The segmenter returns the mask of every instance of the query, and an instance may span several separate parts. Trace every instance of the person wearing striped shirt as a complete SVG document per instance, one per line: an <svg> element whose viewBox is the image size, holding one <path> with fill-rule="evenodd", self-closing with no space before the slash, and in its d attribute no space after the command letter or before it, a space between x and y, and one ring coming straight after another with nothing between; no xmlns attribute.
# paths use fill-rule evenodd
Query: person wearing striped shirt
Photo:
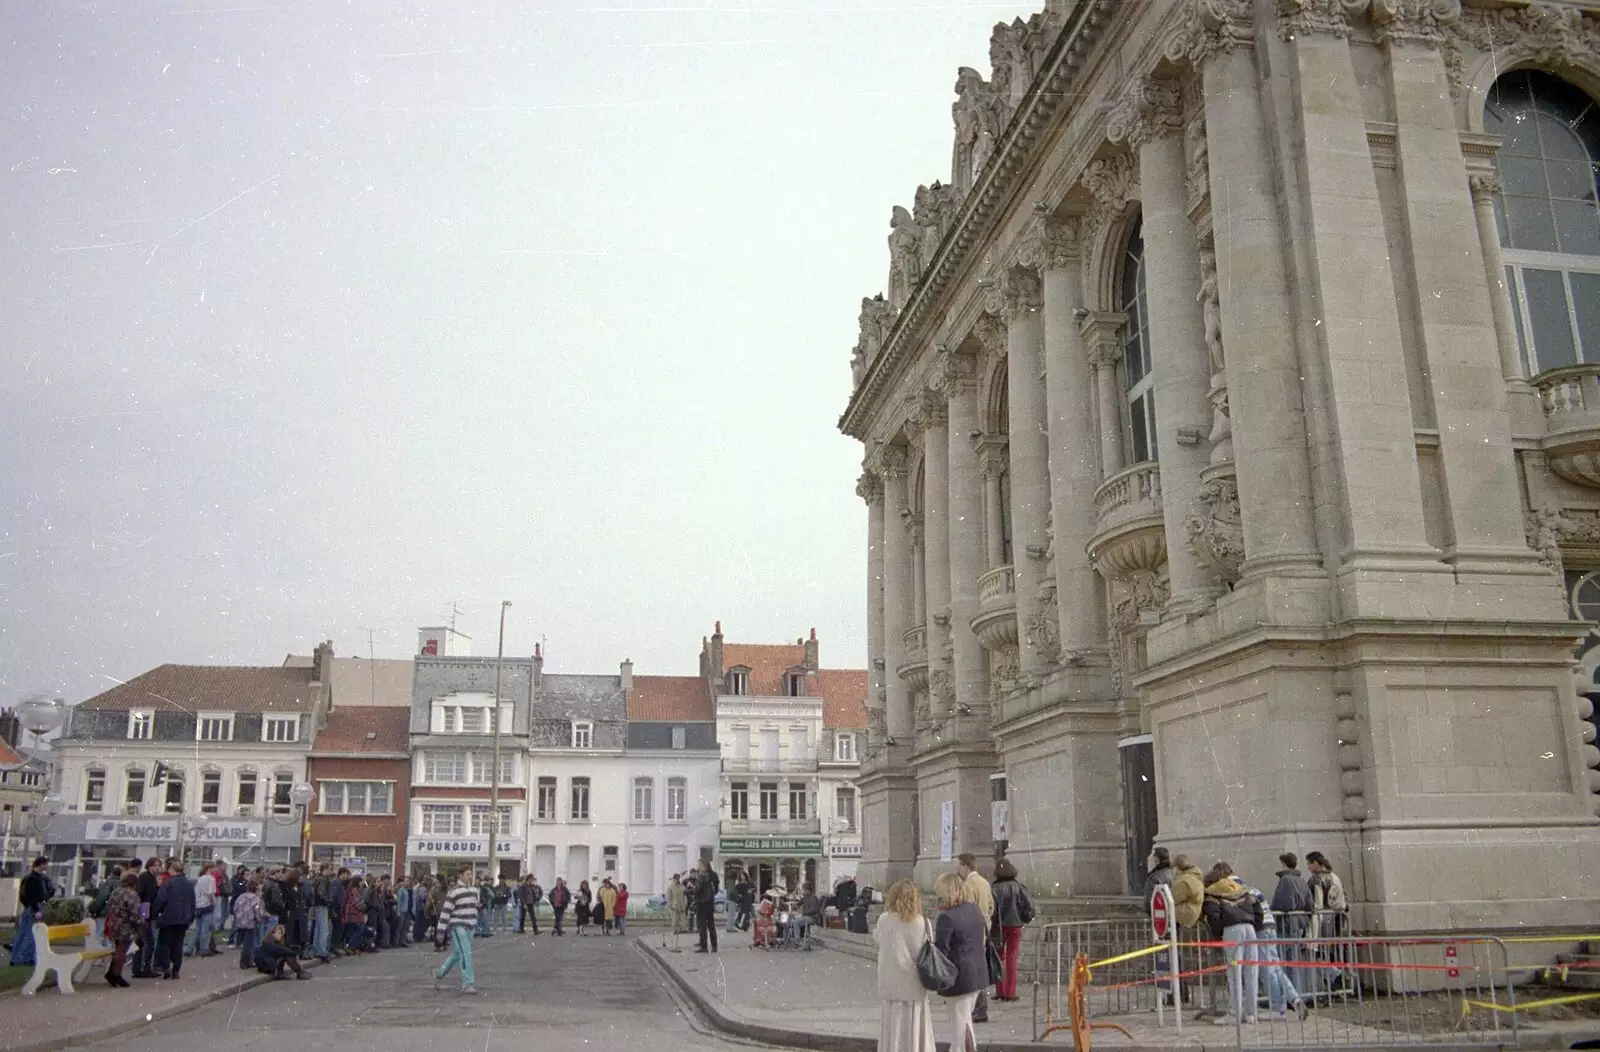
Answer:
<svg viewBox="0 0 1600 1052"><path fill-rule="evenodd" d="M435 990L441 988L443 979L457 966L461 968L462 994L476 994L472 952L473 933L477 924L480 905L479 892L473 881L473 869L467 866L460 871L457 882L446 895L438 919L438 924L449 931L450 955L434 973Z"/></svg>

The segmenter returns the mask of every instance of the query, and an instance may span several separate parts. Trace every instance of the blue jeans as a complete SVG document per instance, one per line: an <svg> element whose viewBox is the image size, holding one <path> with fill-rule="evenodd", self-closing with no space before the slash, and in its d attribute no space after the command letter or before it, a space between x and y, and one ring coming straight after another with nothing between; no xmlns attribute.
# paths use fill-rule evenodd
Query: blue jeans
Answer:
<svg viewBox="0 0 1600 1052"><path fill-rule="evenodd" d="M626 917L620 915L615 918L615 924L618 935L625 934L625 929Z"/></svg>
<svg viewBox="0 0 1600 1052"><path fill-rule="evenodd" d="M459 966L461 970L463 988L475 987L475 978L472 956L472 931L464 927L451 925L449 931L451 950L445 961L434 973L436 979L442 979L449 975L452 969Z"/></svg>
<svg viewBox="0 0 1600 1052"><path fill-rule="evenodd" d="M493 908L492 906L480 909L477 920L476 933L480 935L487 935L491 933L490 924L490 914Z"/></svg>
<svg viewBox="0 0 1600 1052"><path fill-rule="evenodd" d="M12 944L10 962L12 966L33 966L36 962L36 955L34 935L32 929L37 913L32 907L25 907L20 909L17 919L16 930Z"/></svg>
<svg viewBox="0 0 1600 1052"><path fill-rule="evenodd" d="M329 911L326 906L315 906L313 910L313 955L325 959L329 954L330 926Z"/></svg>
<svg viewBox="0 0 1600 1052"><path fill-rule="evenodd" d="M1288 1006L1300 1002L1301 997L1281 964L1280 947L1271 942L1258 941L1254 947L1262 980L1266 983L1270 1009L1275 1016L1283 1014ZM1259 940L1275 940L1277 936L1274 929L1268 928L1260 933Z"/></svg>
<svg viewBox="0 0 1600 1052"><path fill-rule="evenodd" d="M212 931L215 927L215 911L211 908L197 910L195 924L190 928L186 938L186 955L208 955L212 952L210 943Z"/></svg>
<svg viewBox="0 0 1600 1052"><path fill-rule="evenodd" d="M245 967L255 967L255 952L259 944L261 929L257 928L248 928L246 929L235 929L241 948L241 964Z"/></svg>
<svg viewBox="0 0 1600 1052"><path fill-rule="evenodd" d="M1239 944L1225 948L1229 999L1233 1015L1241 1020L1255 1017L1257 1013L1259 983L1254 928L1249 923L1224 927L1223 941Z"/></svg>

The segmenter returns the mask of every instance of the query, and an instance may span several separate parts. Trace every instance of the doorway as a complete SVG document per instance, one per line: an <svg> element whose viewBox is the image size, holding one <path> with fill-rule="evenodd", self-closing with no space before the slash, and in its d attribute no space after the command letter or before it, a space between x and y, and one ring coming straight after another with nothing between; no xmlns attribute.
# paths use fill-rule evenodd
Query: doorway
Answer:
<svg viewBox="0 0 1600 1052"><path fill-rule="evenodd" d="M1152 735L1142 735L1119 741L1119 753L1121 762L1125 837L1125 858L1128 893L1137 893L1142 889L1146 871L1146 862L1157 836L1158 814Z"/></svg>

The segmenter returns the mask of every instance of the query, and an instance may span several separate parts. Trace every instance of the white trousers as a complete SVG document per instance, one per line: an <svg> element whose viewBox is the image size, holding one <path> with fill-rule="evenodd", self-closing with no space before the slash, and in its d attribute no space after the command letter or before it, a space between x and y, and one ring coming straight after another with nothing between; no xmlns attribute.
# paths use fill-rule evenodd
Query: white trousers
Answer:
<svg viewBox="0 0 1600 1052"><path fill-rule="evenodd" d="M972 1019L974 1008L980 993L975 992L946 998L950 1014L951 1026L950 1046L951 1052L975 1052L976 1042Z"/></svg>

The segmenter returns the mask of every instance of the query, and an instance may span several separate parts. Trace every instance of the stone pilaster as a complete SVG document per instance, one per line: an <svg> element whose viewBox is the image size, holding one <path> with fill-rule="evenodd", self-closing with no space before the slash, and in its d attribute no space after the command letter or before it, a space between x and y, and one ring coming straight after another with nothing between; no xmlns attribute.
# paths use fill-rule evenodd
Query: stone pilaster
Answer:
<svg viewBox="0 0 1600 1052"><path fill-rule="evenodd" d="M1043 340L1042 293L1039 276L1032 268L1012 267L1005 272L996 290L995 305L1006 321L1010 501L1020 665L1024 680L1040 676L1052 665L1053 655L1024 629L1042 616L1040 585L1046 575L1048 548L1046 530L1050 499L1049 452L1043 378Z"/></svg>
<svg viewBox="0 0 1600 1052"><path fill-rule="evenodd" d="M980 428L977 400L976 365L971 356L942 350L936 365L939 387L946 400L948 416L949 581L950 585L949 623L953 705L958 717L952 725L975 733L983 726L961 715L963 710L980 715L987 710L987 686L982 644L970 626L979 609L978 580L985 570L982 522L982 490L969 435Z"/></svg>
<svg viewBox="0 0 1600 1052"><path fill-rule="evenodd" d="M880 461L885 493L884 557L884 637L887 737L902 746L910 746L912 730L912 703L907 686L896 672L905 661L904 634L910 629L913 610L911 537L905 523L910 514L906 491L907 458L905 446L893 445L882 448Z"/></svg>
<svg viewBox="0 0 1600 1052"><path fill-rule="evenodd" d="M1126 316L1120 313L1089 311L1079 322L1079 334L1094 377L1094 404L1100 452L1099 479L1096 485L1125 469L1125 458L1122 431L1122 393L1118 382L1117 365L1121 361L1123 348L1121 332ZM1093 505L1091 489L1089 504Z"/></svg>
<svg viewBox="0 0 1600 1052"><path fill-rule="evenodd" d="M1157 422L1157 446L1163 497L1170 596L1167 611L1182 617L1205 609L1221 590L1214 574L1189 548L1182 510L1194 503L1210 460L1208 436L1211 431L1210 372L1200 294L1201 279L1198 237L1187 213L1186 170L1178 84L1149 78L1137 81L1109 121L1110 136L1126 140L1138 150L1148 319Z"/></svg>
<svg viewBox="0 0 1600 1052"><path fill-rule="evenodd" d="M858 480L856 493L866 502L868 521L867 646L869 659L868 724L868 752L873 753L880 749L887 726L885 708L884 596L883 589L884 549L884 488L882 478L868 465Z"/></svg>
<svg viewBox="0 0 1600 1052"><path fill-rule="evenodd" d="M950 446L947 406L942 394L926 390L920 394L924 434L924 524L927 645L930 713L937 720L948 714L951 706L951 675L949 651L951 644L951 616L949 452Z"/></svg>
<svg viewBox="0 0 1600 1052"><path fill-rule="evenodd" d="M1505 277L1505 268L1495 215L1495 198L1503 189L1500 179L1494 172L1478 172L1469 176L1469 185L1474 207L1474 217L1493 317L1502 376L1508 385L1526 388L1513 314L1514 309Z"/></svg>

